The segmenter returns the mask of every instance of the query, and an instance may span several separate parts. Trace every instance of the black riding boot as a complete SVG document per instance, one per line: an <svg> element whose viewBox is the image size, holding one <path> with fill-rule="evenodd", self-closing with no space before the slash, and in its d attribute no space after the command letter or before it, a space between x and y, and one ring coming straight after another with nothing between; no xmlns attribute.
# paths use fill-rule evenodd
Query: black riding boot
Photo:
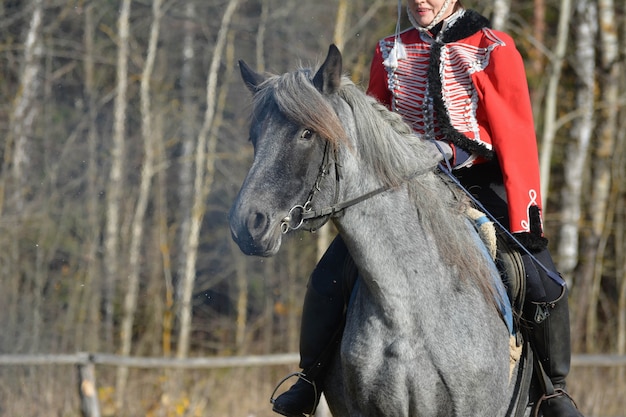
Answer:
<svg viewBox="0 0 626 417"><path fill-rule="evenodd" d="M354 264L341 238L336 238L318 264L312 274L308 284L303 307L300 340L300 366L303 370L298 380L290 389L273 400L273 411L288 417L299 417L314 413L324 388L323 384L329 364L341 339L344 325L345 308L356 271Z"/></svg>
<svg viewBox="0 0 626 417"><path fill-rule="evenodd" d="M569 312L568 305L568 292L566 287L560 288L560 294L554 295L554 282L548 282L542 277L544 281L544 288L552 284L553 289L546 289L548 299L556 299L556 301L544 302L531 302L527 304L526 318L530 328L531 344L537 359L538 368L536 374L543 392L537 403L540 413L545 417L584 417L577 408L575 403L566 391L566 378L569 372L571 357ZM554 267L546 250L545 253L539 254L543 264L548 267ZM530 266L524 258L529 280L528 270Z"/></svg>

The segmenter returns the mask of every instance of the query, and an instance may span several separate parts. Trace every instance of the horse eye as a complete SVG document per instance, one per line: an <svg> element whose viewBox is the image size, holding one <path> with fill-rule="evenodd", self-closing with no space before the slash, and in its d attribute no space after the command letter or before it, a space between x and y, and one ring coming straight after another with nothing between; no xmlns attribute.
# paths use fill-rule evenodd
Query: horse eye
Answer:
<svg viewBox="0 0 626 417"><path fill-rule="evenodd" d="M312 138L313 134L313 132L309 129L304 129L301 134L301 139L305 139L307 140Z"/></svg>

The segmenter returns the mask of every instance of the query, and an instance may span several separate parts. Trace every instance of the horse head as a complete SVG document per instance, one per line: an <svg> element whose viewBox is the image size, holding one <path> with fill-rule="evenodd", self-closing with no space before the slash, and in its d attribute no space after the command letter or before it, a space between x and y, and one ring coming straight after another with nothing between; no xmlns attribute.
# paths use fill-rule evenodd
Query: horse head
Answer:
<svg viewBox="0 0 626 417"><path fill-rule="evenodd" d="M346 135L328 99L337 93L341 82L342 60L337 46L331 45L325 61L312 78L309 70L303 70L278 76L257 73L243 61L239 61L242 79L253 95L253 107L249 138L254 148L254 161L232 206L229 217L232 237L246 255L272 256L279 250L283 234L300 226L302 222L302 214L314 204L324 204L331 200L334 187L320 184L331 174L334 161L330 158L338 138ZM315 229L323 220L307 222L306 228Z"/></svg>

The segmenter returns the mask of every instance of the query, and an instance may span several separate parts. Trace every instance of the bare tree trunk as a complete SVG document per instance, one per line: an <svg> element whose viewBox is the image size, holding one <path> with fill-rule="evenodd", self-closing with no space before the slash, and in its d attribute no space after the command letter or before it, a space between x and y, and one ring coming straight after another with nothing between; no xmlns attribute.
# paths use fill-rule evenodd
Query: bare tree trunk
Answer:
<svg viewBox="0 0 626 417"><path fill-rule="evenodd" d="M237 301L236 306L237 310L236 327L236 335L235 342L237 354L241 355L246 353L247 347L245 344L245 340L247 324L248 295L247 274L246 262L238 259L237 258L239 250L236 244L231 240L230 245L231 250L235 255L235 266L237 294Z"/></svg>
<svg viewBox="0 0 626 417"><path fill-rule="evenodd" d="M626 218L626 184L622 179L626 179L626 134L623 129L624 122L616 124L616 138L614 152L610 159L611 187L607 212L607 223L603 232L602 244L598 251L596 273L592 295L592 302L597 305L594 311L599 310L598 303L601 293L601 280L606 263L603 249L610 247L609 239L613 240L613 250L615 251L614 274L607 274L607 277L615 277L615 286L618 290L617 309L618 322L616 331L617 335L617 352L623 354L626 349L626 339L623 328L625 311L623 310L626 300L622 300L623 293L626 289L626 258L625 254L626 246L625 242L626 234L625 222ZM592 320L594 325L587 327L597 333L597 316L595 313ZM621 368L621 378L626 377L626 370ZM618 116L624 112L620 109Z"/></svg>
<svg viewBox="0 0 626 417"><path fill-rule="evenodd" d="M248 323L248 280L246 272L245 263L237 263L236 268L236 320L235 343L237 354L245 354L247 350L246 342L246 338ZM211 130L209 143L213 144L209 155L214 154L216 150L215 146L218 138L219 129L223 122L223 117L224 111L228 98L228 87L231 83L233 74L236 74L234 65L235 61L234 35L231 31L227 37L227 43L225 49L225 76L218 96L214 121ZM211 165L207 167L208 172L212 173L214 162L211 162ZM231 238L231 248L234 252L236 246ZM205 192L208 196L209 189Z"/></svg>
<svg viewBox="0 0 626 417"><path fill-rule="evenodd" d="M194 89L192 71L195 61L194 34L193 24L196 12L194 0L189 0L185 5L185 23L184 27L185 33L183 49L184 61L182 72L183 96L183 134L182 139L179 178L179 194L181 219L179 235L177 267L177 284L175 309L181 326L183 314L187 314L188 308L185 304L187 297L186 293L191 290L186 288L188 284L186 277L189 260L191 255L189 245L191 238L191 225L194 214L193 200L194 184L193 174L194 160L193 156L195 133L196 106L193 99ZM182 326L179 330L178 351L177 356L186 358L186 347L183 355L180 347ZM197 153L195 159L196 163L199 157ZM200 148L196 146L196 152ZM195 172L198 174L198 167Z"/></svg>
<svg viewBox="0 0 626 417"><path fill-rule="evenodd" d="M340 50L344 49L345 42L345 38L347 17L349 9L349 4L348 0L339 0L334 30L333 41Z"/></svg>
<svg viewBox="0 0 626 417"><path fill-rule="evenodd" d="M618 302L617 307L618 311L617 348L617 352L622 355L626 354L626 181L623 180L626 178L626 124L624 120L625 111L624 106L620 107L618 117L617 150L614 163L615 168L614 173L615 177L618 181L618 205L616 211L615 235L616 265L616 285L618 289ZM621 367L617 372L616 383L623 387L626 382L626 367ZM621 57L626 56L626 47L625 36L622 30L621 34L622 38L618 41L621 46ZM622 73L620 79L620 91L626 91L626 76ZM622 15L621 20L623 26L624 18Z"/></svg>
<svg viewBox="0 0 626 417"><path fill-rule="evenodd" d="M168 230L167 190L168 192L166 170L167 160L166 151L162 135L159 135L156 143L155 156L156 164L162 167L156 171L156 179L155 202L161 265L164 282L164 305L161 334L161 348L163 356L169 357L171 354L174 311L174 288L172 272L172 258L170 249L171 245ZM157 116L156 124L159 131L163 133L163 118Z"/></svg>
<svg viewBox="0 0 626 417"><path fill-rule="evenodd" d="M215 158L216 136L209 141L208 139L215 115L215 101L217 85L218 70L221 63L221 57L226 41L226 37L232 17L240 0L229 0L221 22L220 28L214 49L213 56L207 79L207 105L203 125L199 133L196 149L195 166L196 170L194 182L194 199L191 214L191 222L186 245L187 249L184 275L182 277L182 291L180 295L180 326L177 350L177 357L183 358L188 356L191 328L193 286L196 273L196 263L200 229L205 209L205 201L212 184Z"/></svg>
<svg viewBox="0 0 626 417"><path fill-rule="evenodd" d="M194 98L196 88L194 84L193 69L196 62L195 55L194 36L195 32L194 21L196 14L195 0L188 0L185 4L185 13L183 51L183 63L181 77L183 99L182 130L180 160L178 172L178 189L179 211L180 215L179 219L177 268L178 286L176 293L179 300L184 290L183 288L188 249L189 232L190 228L193 193L193 159L194 143L196 135L196 125L197 105Z"/></svg>
<svg viewBox="0 0 626 417"><path fill-rule="evenodd" d="M41 57L42 53L41 32L43 13L43 0L33 0L31 20L24 48L24 63L18 98L14 99L16 104L11 115L10 134L13 146L12 154L13 206L19 214L23 208L23 196L29 176L29 138L32 134L33 127L39 108L37 104L37 95L41 85Z"/></svg>
<svg viewBox="0 0 626 417"><path fill-rule="evenodd" d="M299 307L303 304L303 300L295 295L300 292L295 290L300 282L295 278L299 276L300 265L299 252L294 245L288 245L286 256L287 261L285 286L281 286L281 293L286 297L287 313L286 317L287 321L286 341L285 348L287 352L299 351L299 349L301 314L297 314L300 309Z"/></svg>
<svg viewBox="0 0 626 417"><path fill-rule="evenodd" d="M174 290L172 258L170 251L171 244L168 228L167 187L167 172L166 168L168 164L164 136L164 124L169 120L157 111L153 119L155 139L155 183L154 198L156 231L158 242L160 264L155 260L155 277L163 276L163 283L153 283L158 289L153 292L162 304L155 314L157 318L161 317L160 330L161 354L165 357L171 357L174 311ZM170 369L164 369L162 373L160 398L161 404L167 404L171 398L179 398L179 393L183 388L178 382L183 372L177 372ZM155 417L161 417L167 415L167 406L156 412Z"/></svg>
<svg viewBox="0 0 626 417"><path fill-rule="evenodd" d="M100 417L101 415L96 383L95 370L95 366L92 362L85 364L81 364L77 366L77 372L78 376L81 414L84 417Z"/></svg>
<svg viewBox="0 0 626 417"><path fill-rule="evenodd" d="M88 145L87 178L87 212L89 232L86 253L85 289L81 306L81 314L88 333L84 345L87 350L96 352L99 348L100 319L99 315L101 298L100 293L96 288L97 279L100 275L100 265L98 258L99 240L101 233L98 211L98 199L99 194L97 152L98 140L97 121L97 108L95 84L95 53L94 48L95 26L93 19L94 15L94 3L89 3L85 8L84 14L85 18L84 43L85 47L84 62L85 83L84 90L87 101L88 123L87 139Z"/></svg>
<svg viewBox="0 0 626 417"><path fill-rule="evenodd" d="M600 129L595 152L593 170L591 204L590 211L592 218L592 239L598 242L598 246L590 246L590 253L594 255L591 259L594 266L588 270L593 274L586 279L591 279L591 295L587 311L587 324L586 328L587 342L587 351L592 353L595 349L597 321L596 312L602 274L602 261L612 219L610 215L611 160L615 151L617 120L617 116L619 109L619 78L621 71L621 64L619 60L619 50L617 25L613 0L599 0L601 60L603 72L601 79L602 97L604 101L602 107Z"/></svg>
<svg viewBox="0 0 626 417"><path fill-rule="evenodd" d="M577 25L575 25L576 31L575 59L577 63L578 87L576 94L576 108L580 115L572 124L571 135L574 140L570 143L566 151L564 169L565 182L561 191L562 207L558 249L559 269L570 285L573 272L578 262L579 231L582 214L582 190L590 144L594 123L595 81L595 41L598 29L597 20L597 8L595 3L584 0L576 0Z"/></svg>
<svg viewBox="0 0 626 417"><path fill-rule="evenodd" d="M616 251L616 273L618 293L617 332L617 353L621 355L626 355L626 200L626 183L624 180L626 177L626 124L624 121L625 109L622 107L618 116L619 123L618 134L618 142L616 146L619 151L615 165L618 169L616 178L620 179L619 184L620 189L619 194L623 197L618 199L615 243ZM626 368L622 367L619 372L617 383L623 386L626 382ZM626 88L626 76L622 74L620 80L620 87L623 92ZM622 39L622 56L626 56L626 44Z"/></svg>
<svg viewBox="0 0 626 417"><path fill-rule="evenodd" d="M545 40L546 25L545 18L545 8L546 10L545 0L534 0L533 13L533 36L539 45L545 45ZM541 74L544 68L544 62L545 60L543 55L538 48L533 48L529 53L531 60L531 65L534 74Z"/></svg>
<svg viewBox="0 0 626 417"><path fill-rule="evenodd" d="M120 354L127 357L131 351L133 328L139 289L141 248L144 237L144 220L149 199L154 171L154 151L156 146L152 129L153 117L151 107L151 92L150 85L158 43L162 13L161 6L162 0L154 0L152 4L153 16L146 59L141 77L140 92L142 134L144 145L144 161L142 165L139 192L132 225L132 230L129 254L129 272L126 283L120 338ZM126 391L126 381L128 373L128 367L120 366L117 371L117 411L121 411L124 404L124 395Z"/></svg>
<svg viewBox="0 0 626 417"><path fill-rule="evenodd" d="M584 253L580 258L586 260L581 266L578 276L579 296L576 303L582 314L575 319L576 331L586 335L586 348L590 351L595 350L596 311L602 271L602 260L605 245L612 219L610 200L611 177L610 162L615 149L616 124L617 120L620 64L618 58L617 28L612 1L600 0L598 3L599 7L601 67L600 76L600 96L603 100L600 107L598 138L595 144L590 188L591 192L588 209L591 220L590 232L583 242Z"/></svg>
<svg viewBox="0 0 626 417"><path fill-rule="evenodd" d="M38 95L41 88L42 54L41 38L43 7L43 0L32 0L31 5L32 12L23 47L23 62L21 69L17 94L12 100L13 105L10 111L8 131L3 141L3 159L0 174L0 215L6 220L6 213L14 216L10 229L5 232L6 252L1 266L4 279L4 290L10 303L3 306L9 333L15 331L22 325L19 318L20 312L20 287L22 279L20 260L21 256L18 235L22 218L23 196L27 182L29 141L33 131L34 121L39 111ZM13 340L10 348L14 349L22 342Z"/></svg>
<svg viewBox="0 0 626 417"><path fill-rule="evenodd" d="M511 4L510 3L511 0L494 0L494 11L492 19L491 18L493 28L501 31L505 30L507 22L509 18Z"/></svg>
<svg viewBox="0 0 626 417"><path fill-rule="evenodd" d="M122 195L125 158L125 137L128 79L129 30L130 0L122 0L118 21L118 32L117 77L116 94L114 106L114 116L113 141L111 151L111 167L107 192L106 211L107 215L104 245L105 273L104 279L103 298L105 344L107 349L112 349L114 341L113 334L113 323L115 288L120 268L119 245L121 195Z"/></svg>
<svg viewBox="0 0 626 417"><path fill-rule="evenodd" d="M616 230L616 249L619 253L616 257L617 264L616 269L617 286L618 290L617 319L617 342L616 353L622 355L626 355L626 232L626 209L625 198L618 199L618 204ZM621 156L618 167L620 176L617 178L626 178L626 162L624 152L624 148L626 144L625 136L622 132L621 145ZM621 367L618 374L618 382L619 386L623 386L626 382L626 368ZM620 196L626 196L626 188L622 180L620 183Z"/></svg>
<svg viewBox="0 0 626 417"><path fill-rule="evenodd" d="M259 72L265 72L265 50L264 46L265 40L265 35L267 27L267 22L269 14L269 9L268 0L261 0L261 14L259 18L258 28L257 32L256 41L256 67Z"/></svg>
<svg viewBox="0 0 626 417"><path fill-rule="evenodd" d="M42 65L41 61L42 49L41 31L43 14L43 2L39 0L34 0L32 15L25 45L23 77L20 81L22 93L17 102L13 112L11 131L13 135L14 143L12 166L13 199L12 204L18 219L22 218L22 211L24 207L24 194L28 187L30 167L30 138L33 133L33 127L39 111L38 99L37 95L41 87L41 79ZM41 260L45 249L37 247L34 273L31 277L33 284L31 342L29 348L31 352L38 351L42 321L43 273L41 269ZM19 247L15 252L19 255Z"/></svg>
<svg viewBox="0 0 626 417"><path fill-rule="evenodd" d="M556 45L553 53L550 59L550 69L548 85L545 99L544 120L541 144L540 164L541 186L544 212L546 209L549 192L550 176L550 162L552 158L552 152L556 130L556 112L558 93L558 88L560 81L562 67L565 56L569 32L569 28L571 13L571 0L560 0L560 10Z"/></svg>

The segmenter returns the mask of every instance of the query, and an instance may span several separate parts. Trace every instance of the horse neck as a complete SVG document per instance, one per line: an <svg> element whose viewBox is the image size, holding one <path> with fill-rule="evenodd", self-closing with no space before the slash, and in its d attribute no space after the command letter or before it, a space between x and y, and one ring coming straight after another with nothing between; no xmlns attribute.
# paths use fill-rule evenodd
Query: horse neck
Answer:
<svg viewBox="0 0 626 417"><path fill-rule="evenodd" d="M448 285L444 279L432 280L433 276L444 275L444 268L438 258L438 252L432 236L424 227L419 217L417 209L411 201L406 184L397 189L387 191L362 202L358 206L350 208L335 222L355 261L363 279L375 298L384 305L391 304L385 308L393 308L392 303L412 293L416 280L419 281L420 293L436 296ZM371 186L374 182L365 182ZM409 275L406 271L414 271Z"/></svg>
<svg viewBox="0 0 626 417"><path fill-rule="evenodd" d="M451 193L447 193L441 181L432 171L439 158L438 150L414 136L407 136L407 126L402 125L398 115L390 113L383 106L346 91L343 98L350 104L336 109L352 142L351 146L342 146L339 151L342 174L341 186L343 199L354 198L383 186L395 186L391 189L361 202L357 206L349 208L336 222L361 272L374 292L379 288L386 288L380 294L406 288L407 292L416 284L408 282L418 279L424 280L423 291L438 292L455 281L448 263L441 259L431 223L442 223L440 208L432 205L449 205L446 198L453 198ZM410 194L407 184L414 175L419 185L412 185ZM432 280L436 275L444 275L444 279ZM444 234L439 234L438 239L447 238ZM415 271L409 277L407 270Z"/></svg>

